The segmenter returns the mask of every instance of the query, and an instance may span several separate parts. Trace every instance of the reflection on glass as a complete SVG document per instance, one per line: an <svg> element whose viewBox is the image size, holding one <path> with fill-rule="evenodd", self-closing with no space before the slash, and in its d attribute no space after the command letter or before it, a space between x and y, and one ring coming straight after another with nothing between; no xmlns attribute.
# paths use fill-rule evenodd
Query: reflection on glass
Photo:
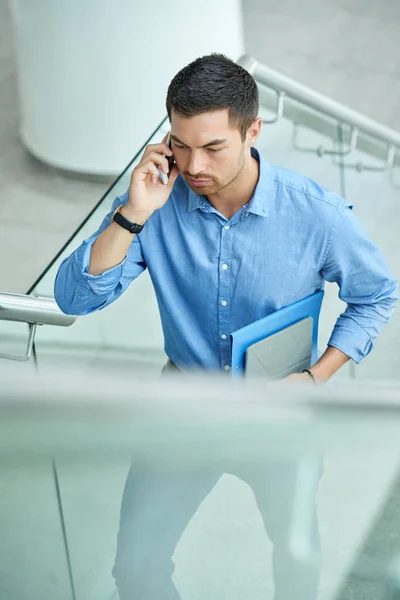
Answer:
<svg viewBox="0 0 400 600"><path fill-rule="evenodd" d="M0 452L0 599L28 598L35 600L50 598L57 600L71 600L71 589L56 492L53 478L51 457L33 463L15 454L10 457Z"/></svg>
<svg viewBox="0 0 400 600"><path fill-rule="evenodd" d="M170 470L155 470L132 466L127 479L121 510L121 518L116 559L113 571L121 600L139 597L148 600L181 599L172 577L175 566L172 559L176 547L187 526L202 502L212 491L224 474L233 475L249 486L269 539L272 543L272 573L276 598L297 598L307 600L317 598L320 564L320 543L315 506L315 497L322 470L319 460L310 464L311 473L302 474L301 461L272 458L263 462L260 466L229 463L204 470L193 477L187 472L174 468ZM293 530L297 523L293 519L296 499L302 522L295 538ZM214 521L217 529L223 516L220 510L215 514ZM234 577L243 578L243 572L241 568ZM302 498L302 485L307 487ZM264 563L268 563L260 554L259 559ZM233 520L238 519L233 512Z"/></svg>

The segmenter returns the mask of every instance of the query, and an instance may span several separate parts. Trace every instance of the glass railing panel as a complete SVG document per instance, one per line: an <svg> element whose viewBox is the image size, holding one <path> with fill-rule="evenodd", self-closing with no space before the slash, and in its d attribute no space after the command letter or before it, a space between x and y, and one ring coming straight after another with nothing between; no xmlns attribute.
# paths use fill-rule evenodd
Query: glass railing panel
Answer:
<svg viewBox="0 0 400 600"><path fill-rule="evenodd" d="M73 600L64 545L50 457L32 462L29 458L20 456L16 453L12 455L4 455L4 447L0 459L0 599L23 599L40 600L49 598L56 600Z"/></svg>
<svg viewBox="0 0 400 600"><path fill-rule="evenodd" d="M56 383L37 379L23 398L21 391L5 398L0 390L0 459L10 472L7 500L0 498L3 518L0 551L6 558L9 597L70 598L67 578L57 580L66 594L24 594L27 585L43 573L53 585L62 539L60 530L50 525L57 499L43 493L51 487L51 475L43 465L55 455L63 505L76 600L116 600L112 571L118 543L119 514L129 467L133 465L124 506L143 516L140 547L124 546L125 560L118 582L127 577L121 600L134 598L135 578L129 579L136 561L141 561L138 577L157 578L172 554L175 567L173 582L182 600L263 598L273 600L272 542L265 531L262 514L274 486L281 486L290 465L295 476L287 487L283 485L281 502L269 529L278 524L288 499L290 508L285 517L291 558L306 572L309 513L315 496L322 551L317 600L391 600L387 588L391 565L400 552L400 536L397 525L400 487L398 438L400 397L398 388L341 387L330 392L318 390L320 397L288 394L253 383L244 390L202 380L183 385L171 380L158 384L137 384L135 395L129 396L132 379L128 372L122 383L90 368L85 377L76 370L57 374ZM13 566L6 554L16 530L33 554L17 566L25 569L23 578L11 579ZM168 547L166 538L169 522L184 514L182 531ZM281 567L289 582L294 574L287 557ZM20 505L25 511L22 528L13 515ZM308 599L297 587L295 596L283 596L285 600ZM133 541L130 519L124 525L124 534ZM167 482L181 485L175 500ZM14 405L5 409L3 399L12 400ZM159 515L149 519L149 508ZM107 393L108 388L115 390L111 399ZM271 463L279 466L273 473Z"/></svg>
<svg viewBox="0 0 400 600"><path fill-rule="evenodd" d="M346 198L354 204L354 213L358 217L371 240L378 245L396 278L400 279L399 229L400 225L400 164L399 155L395 157L394 166L383 169L387 159L388 148L372 140L361 135L359 141L358 148L343 160L344 182ZM398 339L400 335L400 310L395 310L390 323L376 340L375 347L369 356L353 369L355 377L361 379L391 379L398 380L400 376L400 364L398 346ZM361 165L378 170L359 170ZM347 131L343 128L346 136Z"/></svg>
<svg viewBox="0 0 400 600"><path fill-rule="evenodd" d="M130 455L109 457L99 454L81 452L76 456L62 456L57 462L57 469L62 495L62 499L76 600L118 600L112 569L115 557L122 496L131 461Z"/></svg>

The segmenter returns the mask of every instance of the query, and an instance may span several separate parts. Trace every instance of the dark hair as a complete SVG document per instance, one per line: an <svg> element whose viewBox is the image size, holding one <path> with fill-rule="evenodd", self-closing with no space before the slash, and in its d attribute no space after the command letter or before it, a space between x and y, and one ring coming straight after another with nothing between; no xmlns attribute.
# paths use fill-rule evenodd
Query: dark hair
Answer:
<svg viewBox="0 0 400 600"><path fill-rule="evenodd" d="M258 115L259 105L259 96L256 82L249 72L224 55L217 53L212 54L198 58L179 71L172 80L169 86L166 101L166 106L170 122L172 110L185 117L189 117L206 112L229 109L229 122L232 127L237 127L240 131L243 142L248 129Z"/></svg>

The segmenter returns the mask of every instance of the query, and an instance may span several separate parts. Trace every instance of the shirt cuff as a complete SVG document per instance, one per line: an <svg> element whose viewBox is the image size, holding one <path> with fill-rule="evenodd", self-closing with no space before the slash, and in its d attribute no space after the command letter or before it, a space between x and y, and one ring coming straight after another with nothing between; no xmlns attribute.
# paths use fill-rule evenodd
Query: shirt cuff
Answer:
<svg viewBox="0 0 400 600"><path fill-rule="evenodd" d="M102 295L114 290L121 279L124 265L127 259L127 256L116 266L103 272L102 274L98 275L89 274L88 270L90 259L91 250L96 238L89 238L91 239L84 241L75 254L75 262L85 283L95 294Z"/></svg>
<svg viewBox="0 0 400 600"><path fill-rule="evenodd" d="M335 347L340 350L357 364L359 364L369 353L372 349L373 343L370 337L353 318L340 316L337 321L334 329L327 345Z"/></svg>

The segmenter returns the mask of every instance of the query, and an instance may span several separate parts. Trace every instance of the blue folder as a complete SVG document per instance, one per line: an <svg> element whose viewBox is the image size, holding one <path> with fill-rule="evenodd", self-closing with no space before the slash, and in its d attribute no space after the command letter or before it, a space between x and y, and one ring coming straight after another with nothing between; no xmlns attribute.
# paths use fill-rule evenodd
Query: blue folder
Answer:
<svg viewBox="0 0 400 600"><path fill-rule="evenodd" d="M249 347L278 333L306 319L312 319L311 361L310 367L318 361L318 328L319 318L324 292L321 290L307 297L289 305L232 333L231 338L232 362L232 377L244 376L246 373L246 355Z"/></svg>

